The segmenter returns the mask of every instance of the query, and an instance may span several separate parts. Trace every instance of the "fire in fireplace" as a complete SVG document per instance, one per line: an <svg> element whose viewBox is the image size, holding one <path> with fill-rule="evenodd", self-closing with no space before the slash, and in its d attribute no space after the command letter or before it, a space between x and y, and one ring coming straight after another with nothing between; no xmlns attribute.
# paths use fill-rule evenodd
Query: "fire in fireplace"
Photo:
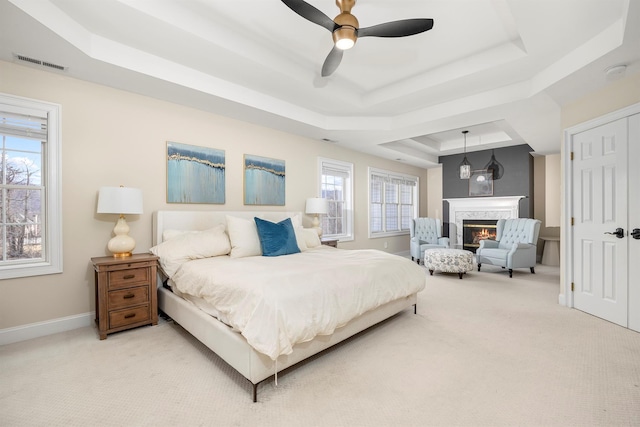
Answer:
<svg viewBox="0 0 640 427"><path fill-rule="evenodd" d="M497 220L475 219L465 219L463 222L463 249L471 251L475 253L480 244L480 240L487 239L495 240L496 236L496 228Z"/></svg>

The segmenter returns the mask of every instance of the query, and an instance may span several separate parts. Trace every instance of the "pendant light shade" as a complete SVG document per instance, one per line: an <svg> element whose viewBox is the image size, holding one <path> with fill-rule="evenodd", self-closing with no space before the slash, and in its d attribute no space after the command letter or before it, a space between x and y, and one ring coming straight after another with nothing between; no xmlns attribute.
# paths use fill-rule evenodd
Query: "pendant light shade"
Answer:
<svg viewBox="0 0 640 427"><path fill-rule="evenodd" d="M464 136L464 157L462 162L460 163L459 168L459 178L462 179L469 179L471 174L471 165L466 156L466 136L468 132L467 130L463 131L462 132Z"/></svg>
<svg viewBox="0 0 640 427"><path fill-rule="evenodd" d="M491 158L489 162L485 167L486 171L492 174L493 180L498 180L503 176L504 172L504 167L501 163L497 161L494 154L494 150L492 150L492 154Z"/></svg>

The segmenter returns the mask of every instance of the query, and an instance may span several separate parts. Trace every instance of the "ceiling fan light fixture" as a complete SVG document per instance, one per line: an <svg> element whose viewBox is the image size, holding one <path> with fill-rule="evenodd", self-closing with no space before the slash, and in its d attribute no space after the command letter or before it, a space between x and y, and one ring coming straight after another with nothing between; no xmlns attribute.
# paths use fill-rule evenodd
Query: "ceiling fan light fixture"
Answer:
<svg viewBox="0 0 640 427"><path fill-rule="evenodd" d="M357 31L359 24L358 19L349 12L355 2L347 2L341 6L348 6L348 10L342 9L342 13L335 17L334 21L336 25L336 27L332 33L333 40L336 47L341 50L347 50L353 47L357 39Z"/></svg>
<svg viewBox="0 0 640 427"><path fill-rule="evenodd" d="M333 37L336 48L343 50L347 50L353 47L355 44L356 39L355 28L345 26L338 29L333 32Z"/></svg>
<svg viewBox="0 0 640 427"><path fill-rule="evenodd" d="M352 48L359 37L384 37L391 38L404 37L422 33L433 28L433 19L426 19L422 18L398 20L361 28L357 18L350 13L357 0L334 0L341 13L333 19L329 18L326 14L304 0L281 0L285 5L303 18L326 29L331 32L334 45L322 65L321 76L328 77L337 69L342 59L344 50Z"/></svg>

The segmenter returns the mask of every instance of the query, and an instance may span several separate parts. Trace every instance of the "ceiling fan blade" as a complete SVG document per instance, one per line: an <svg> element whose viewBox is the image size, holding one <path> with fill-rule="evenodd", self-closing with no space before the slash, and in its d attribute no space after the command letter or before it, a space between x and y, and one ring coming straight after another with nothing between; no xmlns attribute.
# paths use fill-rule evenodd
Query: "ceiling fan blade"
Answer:
<svg viewBox="0 0 640 427"><path fill-rule="evenodd" d="M333 32L336 26L337 26L334 21L318 9L302 0L282 0L283 3L302 17Z"/></svg>
<svg viewBox="0 0 640 427"><path fill-rule="evenodd" d="M358 37L376 36L377 37L401 37L415 35L432 29L433 25L433 19L426 19L419 18L415 19L410 19L395 21L358 29L357 32Z"/></svg>
<svg viewBox="0 0 640 427"><path fill-rule="evenodd" d="M338 67L342 59L344 50L339 49L334 46L328 55L323 65L321 73L322 77L326 77L331 75Z"/></svg>

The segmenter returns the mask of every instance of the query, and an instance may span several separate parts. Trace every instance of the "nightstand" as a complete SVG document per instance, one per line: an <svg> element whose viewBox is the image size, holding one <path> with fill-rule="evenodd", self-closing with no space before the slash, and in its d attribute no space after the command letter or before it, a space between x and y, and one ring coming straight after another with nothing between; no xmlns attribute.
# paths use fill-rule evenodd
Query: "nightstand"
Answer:
<svg viewBox="0 0 640 427"><path fill-rule="evenodd" d="M158 257L150 254L135 254L128 257L121 258L109 257L97 257L91 258L95 272L96 304L96 322L98 326L100 340L106 339L108 334L150 324L158 325L156 277Z"/></svg>
<svg viewBox="0 0 640 427"><path fill-rule="evenodd" d="M333 247L337 248L338 243L338 239L335 239L327 238L325 239L321 239L321 244L324 245Z"/></svg>

